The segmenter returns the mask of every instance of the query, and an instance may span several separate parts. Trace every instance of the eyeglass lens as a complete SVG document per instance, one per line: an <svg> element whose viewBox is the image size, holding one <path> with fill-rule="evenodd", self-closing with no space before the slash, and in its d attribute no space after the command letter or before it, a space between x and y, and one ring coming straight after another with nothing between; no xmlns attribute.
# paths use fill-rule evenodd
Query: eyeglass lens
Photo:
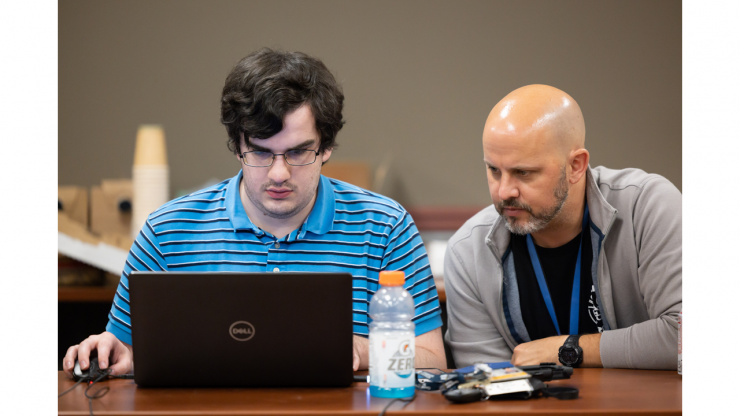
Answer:
<svg viewBox="0 0 740 416"><path fill-rule="evenodd" d="M288 164L295 166L311 164L316 160L316 152L309 150L298 149L296 150L290 150L285 153L284 156ZM270 152L258 151L252 151L244 154L246 164L253 166L264 167L270 166L273 162L274 154Z"/></svg>

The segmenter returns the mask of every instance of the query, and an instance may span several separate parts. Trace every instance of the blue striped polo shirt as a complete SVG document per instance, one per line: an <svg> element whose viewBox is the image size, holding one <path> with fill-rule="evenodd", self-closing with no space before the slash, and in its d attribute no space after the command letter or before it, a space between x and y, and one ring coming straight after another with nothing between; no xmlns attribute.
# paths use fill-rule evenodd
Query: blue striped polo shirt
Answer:
<svg viewBox="0 0 740 416"><path fill-rule="evenodd" d="M300 272L349 272L353 277L353 330L356 335L367 336L370 319L368 315L369 300L379 288L379 272L384 269L405 271L406 279L404 286L415 299L416 336L442 326L438 296L425 249L417 229L410 215L396 201L341 181L321 176L315 205L302 226L280 239L254 225L247 216L239 195L241 171L236 176L211 187L168 202L150 215L129 252L113 302L106 329L123 342L131 344L131 326L128 283L128 275L133 271Z"/></svg>

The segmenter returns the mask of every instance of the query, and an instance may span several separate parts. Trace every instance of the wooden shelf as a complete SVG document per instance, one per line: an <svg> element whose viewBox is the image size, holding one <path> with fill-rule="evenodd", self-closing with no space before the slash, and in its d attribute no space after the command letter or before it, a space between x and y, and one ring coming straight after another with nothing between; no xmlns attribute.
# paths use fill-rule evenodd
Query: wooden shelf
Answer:
<svg viewBox="0 0 740 416"><path fill-rule="evenodd" d="M58 289L58 302L112 302L116 290L116 286L60 286Z"/></svg>
<svg viewBox="0 0 740 416"><path fill-rule="evenodd" d="M429 206L425 207L416 207L408 208L408 212L412 217L417 228L421 231L439 231L441 230L454 231L458 230L465 222L485 207L483 206Z"/></svg>

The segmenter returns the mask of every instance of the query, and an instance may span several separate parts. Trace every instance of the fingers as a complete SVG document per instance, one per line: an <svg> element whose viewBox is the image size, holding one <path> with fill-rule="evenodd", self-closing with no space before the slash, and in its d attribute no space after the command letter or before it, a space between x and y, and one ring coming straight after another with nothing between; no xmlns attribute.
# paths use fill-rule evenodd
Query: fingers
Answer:
<svg viewBox="0 0 740 416"><path fill-rule="evenodd" d="M511 364L514 366L518 366L523 365L521 358L515 353L512 357L511 360Z"/></svg>
<svg viewBox="0 0 740 416"><path fill-rule="evenodd" d="M112 374L125 374L131 372L133 365L133 359L131 351L119 340L111 333L105 332L99 335L93 335L82 341L79 345L71 346L67 351L63 360L63 369L68 378L72 378L75 361L79 361L80 369L85 370L89 369L91 352L97 351L99 368L104 370L110 367Z"/></svg>
<svg viewBox="0 0 740 416"><path fill-rule="evenodd" d="M78 345L75 345L68 348L67 352L64 356L62 366L65 373L68 378L72 378L73 371L74 365L77 355Z"/></svg>
<svg viewBox="0 0 740 416"><path fill-rule="evenodd" d="M127 374L131 372L133 363L131 355L127 348L122 345L120 346L126 351L123 351L112 360L112 364L110 367L110 375L116 375Z"/></svg>
<svg viewBox="0 0 740 416"><path fill-rule="evenodd" d="M119 340L112 334L107 332L103 334L112 342L112 347L110 355L110 375L118 375L130 373L133 369L133 356L131 350L124 343Z"/></svg>
<svg viewBox="0 0 740 416"><path fill-rule="evenodd" d="M360 364L360 358L357 346L357 342L353 339L353 371L358 371Z"/></svg>
<svg viewBox="0 0 740 416"><path fill-rule="evenodd" d="M109 333L105 332L100 335L97 342L98 362L100 369L104 370L108 368L109 362L111 357L111 353L117 348L116 344L120 344L120 341Z"/></svg>
<svg viewBox="0 0 740 416"><path fill-rule="evenodd" d="M521 365L523 365L522 358L524 354L522 353L524 348L523 344L519 344L514 348L513 353L513 354L510 361L512 365L516 366Z"/></svg>
<svg viewBox="0 0 740 416"><path fill-rule="evenodd" d="M77 359L80 365L80 369L87 370L89 366L91 352L95 350L97 345L97 334L89 337L85 340L80 343L78 347L77 354Z"/></svg>

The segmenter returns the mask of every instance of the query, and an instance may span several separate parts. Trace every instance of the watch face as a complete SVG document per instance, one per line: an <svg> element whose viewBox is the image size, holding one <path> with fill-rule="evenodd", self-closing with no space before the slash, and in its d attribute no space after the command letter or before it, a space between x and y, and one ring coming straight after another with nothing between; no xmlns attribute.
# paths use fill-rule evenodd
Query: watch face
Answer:
<svg viewBox="0 0 740 416"><path fill-rule="evenodd" d="M574 363L578 360L578 356L577 352L573 349L564 349L561 353L561 359L566 362L570 363Z"/></svg>

